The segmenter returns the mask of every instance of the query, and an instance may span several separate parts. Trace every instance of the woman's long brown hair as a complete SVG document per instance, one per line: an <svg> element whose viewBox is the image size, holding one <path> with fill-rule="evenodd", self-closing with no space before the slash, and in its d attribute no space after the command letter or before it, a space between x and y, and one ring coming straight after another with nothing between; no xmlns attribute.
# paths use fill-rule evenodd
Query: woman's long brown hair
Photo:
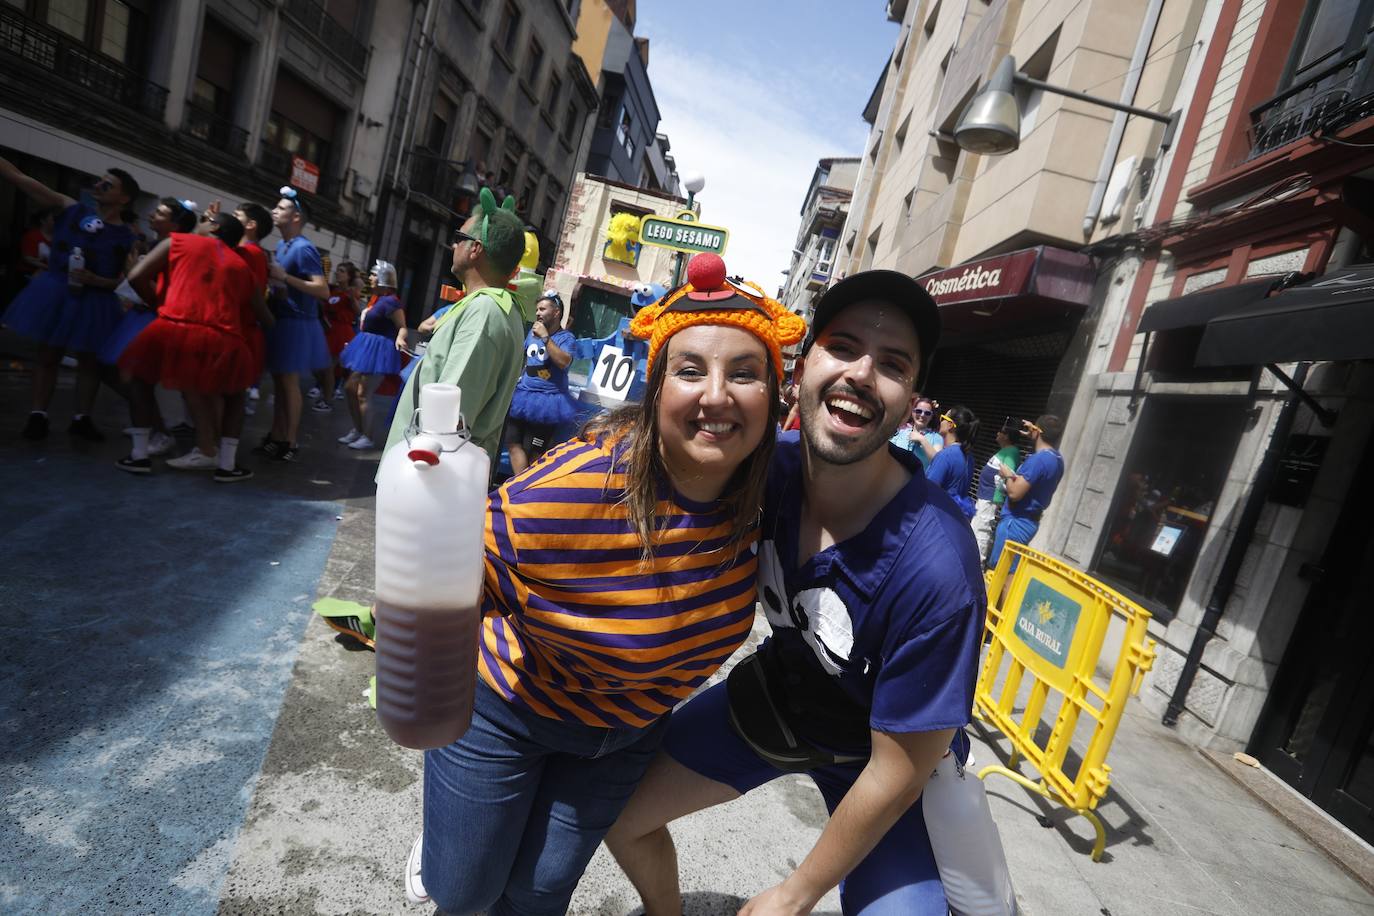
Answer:
<svg viewBox="0 0 1374 916"><path fill-rule="evenodd" d="M653 535L660 526L655 516L661 488L672 483L660 457L657 409L666 374L666 351L655 362L646 380L645 396L640 404L627 406L590 420L583 428L583 437L592 441L599 439L612 443L616 455L615 470L623 469L626 485L620 501L626 505L630 521L637 533L643 547L642 560L647 563L653 557ZM737 551L739 545L757 523L762 510L767 474L775 446L780 402L777 377L769 356L767 373L769 411L763 439L735 471L720 498L732 518L732 532L726 547Z"/></svg>

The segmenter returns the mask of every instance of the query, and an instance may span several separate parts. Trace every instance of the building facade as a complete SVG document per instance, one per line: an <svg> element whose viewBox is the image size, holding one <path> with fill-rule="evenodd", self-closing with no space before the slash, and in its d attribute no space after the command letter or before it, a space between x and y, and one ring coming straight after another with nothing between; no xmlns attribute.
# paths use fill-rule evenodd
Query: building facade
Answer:
<svg viewBox="0 0 1374 916"><path fill-rule="evenodd" d="M1216 749L1243 749L1366 839L1374 839L1374 680L1361 653L1372 628L1357 591L1357 577L1374 559L1359 484L1374 467L1374 197L1374 58L1369 47L1373 14L1364 5L1323 0L1157 0L1137 5L1094 3L1072 7L1050 2L888 5L904 27L865 114L874 125L840 249L845 271L890 266L920 277L941 307L945 330L929 386L946 404L967 402L986 422L1048 410L1066 416L1066 476L1033 544L1114 586L1150 611L1159 654L1140 699L1189 740ZM1017 84L1021 147L1005 157L962 152L948 134L1005 50L1030 78L1175 118L1170 126Z"/></svg>
<svg viewBox="0 0 1374 916"><path fill-rule="evenodd" d="M578 38L574 49L596 81L600 99L599 112L590 140L583 168L588 174L673 195L681 193L677 172L668 137L658 131L660 116L648 72L650 39L635 35L636 9L634 0L583 0L578 21Z"/></svg>
<svg viewBox="0 0 1374 916"><path fill-rule="evenodd" d="M439 285L449 280L446 244L452 230L469 215L480 186L490 185L500 197L514 195L519 213L540 239L542 265L550 264L573 177L585 151L587 129L597 104L596 86L572 48L580 0L478 2L474 0L409 4L403 20L401 66L392 87L396 114L380 182L380 210L374 232L376 251L394 259L401 271L402 295L413 321L433 310Z"/></svg>
<svg viewBox="0 0 1374 916"><path fill-rule="evenodd" d="M375 191L389 125L409 4L399 2L218 0L173 3L138 0L52 2L13 0L0 8L0 150L36 177L74 197L89 178L116 164L132 173L146 193L134 208L145 215L159 196L190 198L203 206L214 200L275 203L280 185L295 184L308 204L309 234L324 254L362 262L368 254L368 227L376 206ZM0 231L10 243L22 232L27 203L0 190Z"/></svg>
<svg viewBox="0 0 1374 916"><path fill-rule="evenodd" d="M833 157L820 160L813 175L801 208L801 218L784 286L780 293L780 301L790 310L810 321L814 300L829 284L834 273L840 235L846 219L860 160L856 157Z"/></svg>
<svg viewBox="0 0 1374 916"><path fill-rule="evenodd" d="M1160 655L1142 698L1193 741L1222 749L1243 748L1367 840L1373 839L1374 687L1360 652L1370 628L1356 580L1374 557L1362 517L1374 426L1374 267L1374 202L1368 194L1374 135L1368 10L1320 0L1218 0L1205 5L1175 149L1160 165L1137 229L1123 236L1103 280L1102 312L1074 401L1065 448L1069 472L1042 531L1043 546L1122 589L1155 612Z"/></svg>
<svg viewBox="0 0 1374 916"><path fill-rule="evenodd" d="M1019 149L1001 157L963 152L951 136L960 115L1006 54L1014 58L1018 71L1038 80L1165 113L1171 111L1198 32L1198 0L1123 4L1114 0L982 0L891 2L887 5L888 19L901 23L892 54L881 72L863 116L871 125L837 255L836 276L878 266L925 278L942 310L945 331L929 375L928 391L947 405L964 404L985 422L972 451L980 462L997 449L992 435L1006 418L1068 412L1096 319L1097 260L1082 251L1091 242L1119 234L1139 198L1139 189L1159 154L1163 126L1137 118L1122 120L1107 108L1036 89L1016 88L1021 117Z"/></svg>

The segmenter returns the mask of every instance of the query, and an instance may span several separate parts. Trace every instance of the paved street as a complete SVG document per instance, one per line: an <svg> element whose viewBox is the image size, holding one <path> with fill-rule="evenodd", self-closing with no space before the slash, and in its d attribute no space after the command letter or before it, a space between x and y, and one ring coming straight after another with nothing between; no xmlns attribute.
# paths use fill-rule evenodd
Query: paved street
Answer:
<svg viewBox="0 0 1374 916"><path fill-rule="evenodd" d="M6 697L2 714L0 909L7 913L427 913L405 904L399 874L420 819L420 756L388 742L363 697L373 656L350 648L308 610L318 595L366 602L371 597L371 460L332 443L348 424L342 413L305 416L301 464L265 466L249 454L258 478L234 487L160 468L150 479L129 478L110 466L125 448L123 406L105 392L99 419L111 440L97 446L76 445L63 433L71 375L63 373L52 437L39 445L17 436L27 398L27 376L10 357L25 351L6 336L0 340L0 500L9 566L0 583L0 609L13 663L0 678ZM1002 780L987 784L1024 911L1031 914L1374 914L1374 896L1266 807L1133 704L1112 754L1113 787L1100 809L1110 833L1103 863L1090 862L1091 827ZM825 823L819 796L806 780L794 777L722 809L688 819L676 830L690 914L725 914L793 868ZM573 913L625 916L635 911L634 894L603 850L596 856L573 901ZM975 754L983 764L1006 757L1005 743L976 743ZM244 441L255 440L267 413L265 403ZM839 913L834 892L816 912Z"/></svg>

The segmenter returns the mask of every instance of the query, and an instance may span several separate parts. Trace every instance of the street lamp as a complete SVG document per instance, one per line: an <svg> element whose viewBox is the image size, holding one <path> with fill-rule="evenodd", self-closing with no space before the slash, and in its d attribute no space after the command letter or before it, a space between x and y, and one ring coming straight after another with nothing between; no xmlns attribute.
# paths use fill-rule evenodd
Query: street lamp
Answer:
<svg viewBox="0 0 1374 916"><path fill-rule="evenodd" d="M1008 54L999 64L987 86L970 101L954 130L955 143L963 150L983 155L1003 155L1017 150L1020 138L1020 113L1013 91L1013 85L1022 85L1135 115L1166 124L1165 133L1160 145L1161 149L1169 149L1177 123L1176 114L1164 114L1054 86L1017 71L1014 58Z"/></svg>
<svg viewBox="0 0 1374 916"><path fill-rule="evenodd" d="M705 178L700 172L688 172L682 178L682 185L687 191L687 211L693 211L695 195L703 190L705 185ZM683 252L678 252L675 258L673 289L681 284L681 279L684 256Z"/></svg>

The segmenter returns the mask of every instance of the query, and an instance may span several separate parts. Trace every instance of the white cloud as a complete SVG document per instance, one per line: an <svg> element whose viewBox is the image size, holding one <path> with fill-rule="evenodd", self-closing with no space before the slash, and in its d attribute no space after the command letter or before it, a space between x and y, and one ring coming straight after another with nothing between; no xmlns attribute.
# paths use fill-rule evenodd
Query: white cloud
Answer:
<svg viewBox="0 0 1374 916"><path fill-rule="evenodd" d="M661 115L659 130L668 135L680 173L699 172L707 179L700 200L703 222L728 228L731 234L725 260L731 273L743 275L773 294L781 284L798 228L800 207L819 158L856 154L863 148L867 128L853 111L853 128L842 134L829 134L823 126L835 124L837 112L815 110L829 94L813 91L814 80L794 81L776 70L768 81L747 70L738 57L710 55L696 47L687 52L657 39L652 49L650 74Z"/></svg>

